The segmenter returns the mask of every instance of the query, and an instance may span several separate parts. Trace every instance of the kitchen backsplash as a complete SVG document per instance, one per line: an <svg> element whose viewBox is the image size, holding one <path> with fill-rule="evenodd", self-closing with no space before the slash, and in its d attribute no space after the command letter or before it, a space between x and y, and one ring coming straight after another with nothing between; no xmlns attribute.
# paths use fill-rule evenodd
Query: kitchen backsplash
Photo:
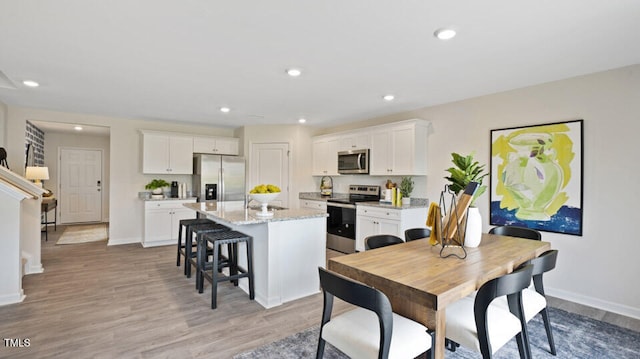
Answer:
<svg viewBox="0 0 640 359"><path fill-rule="evenodd" d="M399 186L403 176L391 176L387 177L379 176L357 175L342 175L338 176L331 176L333 181L333 193L349 193L349 185L377 185L384 189L387 180L391 180L391 182L395 183ZM414 182L414 189L411 196L413 198L427 198L426 188L427 180L427 176L411 176ZM319 192L321 177L314 177L314 181L316 185L316 188Z"/></svg>

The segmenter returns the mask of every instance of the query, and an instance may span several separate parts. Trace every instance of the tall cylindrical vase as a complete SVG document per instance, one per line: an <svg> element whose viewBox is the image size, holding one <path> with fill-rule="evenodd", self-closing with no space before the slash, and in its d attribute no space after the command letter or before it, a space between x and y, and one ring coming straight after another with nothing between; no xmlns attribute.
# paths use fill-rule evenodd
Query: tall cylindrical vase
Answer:
<svg viewBox="0 0 640 359"><path fill-rule="evenodd" d="M480 244L482 235L482 219L478 207L469 207L467 215L467 220L466 224L464 246L467 247L476 247Z"/></svg>

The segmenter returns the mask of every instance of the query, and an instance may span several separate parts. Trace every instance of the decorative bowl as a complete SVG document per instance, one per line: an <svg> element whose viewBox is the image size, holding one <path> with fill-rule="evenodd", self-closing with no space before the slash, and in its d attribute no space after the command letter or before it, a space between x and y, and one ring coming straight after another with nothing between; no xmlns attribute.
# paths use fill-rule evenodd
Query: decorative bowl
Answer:
<svg viewBox="0 0 640 359"><path fill-rule="evenodd" d="M261 211L257 212L256 215L265 217L269 216L273 216L273 212L269 212L267 209L268 203L272 201L280 195L280 191L275 193L250 193L249 196L254 200L261 203Z"/></svg>

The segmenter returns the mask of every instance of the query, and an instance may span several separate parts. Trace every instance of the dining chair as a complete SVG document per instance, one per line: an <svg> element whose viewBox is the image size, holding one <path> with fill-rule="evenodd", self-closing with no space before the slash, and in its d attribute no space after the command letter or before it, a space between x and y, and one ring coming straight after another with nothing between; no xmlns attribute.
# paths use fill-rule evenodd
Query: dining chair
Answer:
<svg viewBox="0 0 640 359"><path fill-rule="evenodd" d="M555 268L558 254L558 250L550 250L545 252L538 257L530 260L522 264L522 266L529 265L533 265L533 270L532 274L534 286L530 286L522 291L522 296L524 315L525 320L527 323L539 313L541 314L543 319L551 354L556 356L556 350L551 328L549 316L547 308L548 304L544 290L543 279L543 274ZM503 308L508 308L507 300L500 300L495 303Z"/></svg>
<svg viewBox="0 0 640 359"><path fill-rule="evenodd" d="M532 277L533 265L529 264L501 277L490 280L481 286L475 297L466 297L459 300L447 307L446 330L445 337L467 348L481 353L484 359L492 358L493 354L515 336L521 359L531 358L522 302L522 290L528 287ZM497 297L506 296L508 301L508 310L492 304Z"/></svg>
<svg viewBox="0 0 640 359"><path fill-rule="evenodd" d="M413 228L405 230L404 234L405 236L405 240L406 242L419 239L426 238L430 237L432 231L428 228L424 228L420 227L421 228Z"/></svg>
<svg viewBox="0 0 640 359"><path fill-rule="evenodd" d="M392 312L390 301L385 294L376 289L338 274L318 267L324 302L316 359L323 358L325 343L328 342L351 358L403 358L412 359L428 351L428 358L433 359L433 352L432 348L434 340L433 332L421 324ZM341 299L357 307L340 315L331 317L334 297Z"/></svg>
<svg viewBox="0 0 640 359"><path fill-rule="evenodd" d="M537 231L529 228L514 226L500 226L492 228L489 232L490 234L494 234L508 236L530 239L535 240L541 240L541 234Z"/></svg>
<svg viewBox="0 0 640 359"><path fill-rule="evenodd" d="M396 244L405 243L401 238L394 235L384 234L379 235L375 235L369 236L365 238L365 250L373 249L387 246Z"/></svg>

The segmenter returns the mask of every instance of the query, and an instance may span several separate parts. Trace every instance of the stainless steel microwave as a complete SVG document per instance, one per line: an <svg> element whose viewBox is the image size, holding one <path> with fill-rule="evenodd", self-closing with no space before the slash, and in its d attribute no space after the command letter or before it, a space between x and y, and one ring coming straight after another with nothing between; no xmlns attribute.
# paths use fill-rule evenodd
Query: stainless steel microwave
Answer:
<svg viewBox="0 0 640 359"><path fill-rule="evenodd" d="M338 152L338 174L369 174L369 149L362 149L360 150L356 150L344 151Z"/></svg>

